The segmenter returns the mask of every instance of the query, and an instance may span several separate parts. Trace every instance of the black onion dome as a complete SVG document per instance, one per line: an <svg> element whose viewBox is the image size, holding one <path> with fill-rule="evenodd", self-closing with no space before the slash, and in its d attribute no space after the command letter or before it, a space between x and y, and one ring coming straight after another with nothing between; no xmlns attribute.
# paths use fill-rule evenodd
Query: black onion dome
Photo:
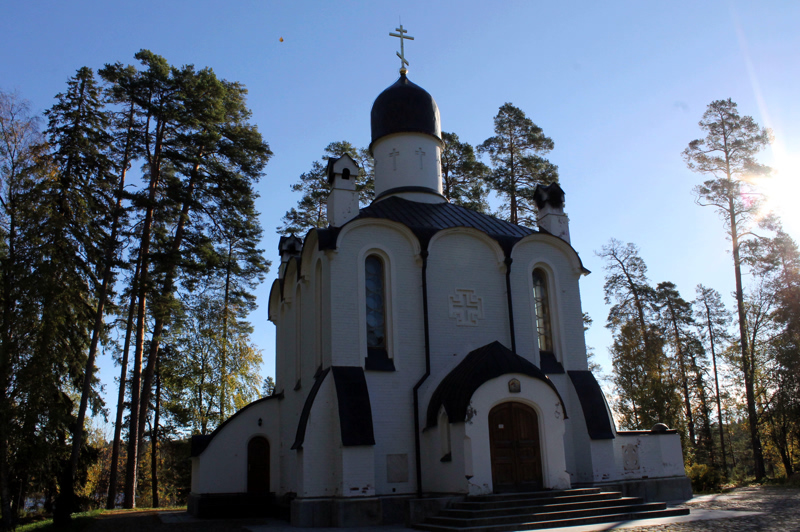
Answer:
<svg viewBox="0 0 800 532"><path fill-rule="evenodd" d="M401 74L400 78L377 97L371 111L371 123L372 143L389 134L403 132L412 132L428 134L441 139L441 130L438 106L432 96L422 88L408 80L405 74Z"/></svg>

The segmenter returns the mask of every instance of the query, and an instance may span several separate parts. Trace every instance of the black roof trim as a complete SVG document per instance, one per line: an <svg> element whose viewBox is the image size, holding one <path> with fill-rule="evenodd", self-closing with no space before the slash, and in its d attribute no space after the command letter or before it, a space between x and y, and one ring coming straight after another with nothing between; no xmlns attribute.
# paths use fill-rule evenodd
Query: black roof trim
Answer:
<svg viewBox="0 0 800 532"><path fill-rule="evenodd" d="M315 381L305 401L298 424L295 441L289 450L296 450L301 449L304 441L306 429L311 408L318 392L325 378L330 371L330 368L326 368L315 377Z"/></svg>
<svg viewBox="0 0 800 532"><path fill-rule="evenodd" d="M371 407L368 389L363 368L359 366L333 366L332 369L336 388L342 445L346 446L375 445Z"/></svg>
<svg viewBox="0 0 800 532"><path fill-rule="evenodd" d="M602 390L593 373L588 370L568 370L568 374L579 399L584 415L586 425L590 438L594 440L615 438L614 432Z"/></svg>
<svg viewBox="0 0 800 532"><path fill-rule="evenodd" d="M336 249L338 236L341 229L340 227L328 226L330 227L319 229L311 229L317 231L318 239L318 247L319 251L323 251L332 249Z"/></svg>
<svg viewBox="0 0 800 532"><path fill-rule="evenodd" d="M215 436L229 423L245 411L257 404L270 400L276 399L280 400L284 398L282 390L280 393L260 398L246 405L228 418L211 433L206 435L193 435L191 441L191 457L199 456L207 447Z"/></svg>
<svg viewBox="0 0 800 532"><path fill-rule="evenodd" d="M437 425L439 408L443 405L451 422L465 421L469 404L474 392L487 381L505 374L514 373L523 374L543 381L554 391L562 405L562 409L567 419L564 402L552 381L534 364L513 352L499 342L495 341L469 353L440 383L432 395L427 411L426 429Z"/></svg>
<svg viewBox="0 0 800 532"><path fill-rule="evenodd" d="M399 193L412 192L432 194L438 197L447 200L438 190L429 187L415 186L404 186L402 187L396 187L385 191L375 197L373 201L377 201L384 197Z"/></svg>

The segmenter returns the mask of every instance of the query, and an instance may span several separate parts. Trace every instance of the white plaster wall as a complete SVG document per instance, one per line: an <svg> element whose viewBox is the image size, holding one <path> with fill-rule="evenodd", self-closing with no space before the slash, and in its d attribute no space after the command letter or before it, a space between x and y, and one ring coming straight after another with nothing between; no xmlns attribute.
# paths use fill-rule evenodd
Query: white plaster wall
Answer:
<svg viewBox="0 0 800 532"><path fill-rule="evenodd" d="M279 400L271 399L252 406L232 417L221 431L216 434L207 447L198 457L192 458L192 492L198 494L221 493L245 493L247 489L247 446L252 437L261 436L266 437L270 445L270 491L281 493L280 488L280 464ZM262 419L262 426L258 425L258 418Z"/></svg>
<svg viewBox="0 0 800 532"><path fill-rule="evenodd" d="M442 192L441 169L440 161L441 151L441 141L431 136L418 133L396 133L384 137L378 140L372 147L374 159L375 185L375 195L377 196L389 189L400 187L421 186ZM398 155L392 156L392 152Z"/></svg>
<svg viewBox="0 0 800 532"><path fill-rule="evenodd" d="M425 492L440 493L468 493L469 488L466 477L465 460L465 422L450 424L451 462L442 462L440 431L438 426L429 428L424 431L421 442L423 488Z"/></svg>
<svg viewBox="0 0 800 532"><path fill-rule="evenodd" d="M478 231L469 229L450 229L438 233L431 241L429 247L428 270L428 302L430 329L431 361L431 377L426 384L425 394L430 395L436 384L470 352L497 340L506 347L511 348L506 292L505 271L502 252L496 243ZM477 321L477 326L458 325L456 318L450 317L450 297L456 295L456 289L472 290L482 301L483 318Z"/></svg>
<svg viewBox="0 0 800 532"><path fill-rule="evenodd" d="M412 233L400 225L376 220L365 220L350 224L340 233L337 253L331 255L330 267L332 278L337 280L331 284L331 359L333 365L364 367L364 361L367 356L364 295L364 259L369 253L376 252L384 258L387 278L387 330L390 355L393 359L396 372L365 371L372 409L375 446L370 452L372 477L369 482L377 494L412 494L416 490L412 390L425 371L424 323L422 301L421 260L418 255L418 244ZM391 454L407 454L409 463L409 474L407 482L387 482L386 456ZM352 485L344 484L344 496L356 483Z"/></svg>
<svg viewBox="0 0 800 532"><path fill-rule="evenodd" d="M534 408L539 418L539 424L544 488L549 489L568 489L570 485L570 478L566 468L564 448L565 423L560 403L557 396L550 387L542 381L520 374L507 374L488 381L476 390L472 397L471 404L475 414L465 425L465 436L471 440L472 467L473 476L470 480L469 491L473 495L491 493L493 489L489 435L488 414L493 407L503 402L510 401L520 402ZM520 380L521 392L512 394L508 393L508 382L512 377Z"/></svg>
<svg viewBox="0 0 800 532"><path fill-rule="evenodd" d="M684 476L685 472L679 434L675 433L670 434L642 432L617 432L617 438L610 440L596 440L592 442L592 451L595 467L595 482L621 480L653 479L667 477ZM632 446L639 461L635 464L630 461L626 466L624 447Z"/></svg>
<svg viewBox="0 0 800 532"><path fill-rule="evenodd" d="M350 447L342 447L341 456L342 477L341 488L341 497L366 497L376 495L375 484L375 446L352 446Z"/></svg>
<svg viewBox="0 0 800 532"><path fill-rule="evenodd" d="M328 497L340 495L341 477L341 467L336 467L341 461L341 436L338 419L338 408L333 376L329 371L318 392L309 415L302 451L288 451L297 454L297 459L302 465L302 488L297 492L299 497Z"/></svg>
<svg viewBox="0 0 800 532"><path fill-rule="evenodd" d="M518 354L539 365L539 353L536 332L535 306L532 294L532 272L538 266L547 273L555 355L566 370L583 370L588 369L578 280L582 273L574 251L564 242L549 235L535 234L518 241L512 252L511 279L516 337Z"/></svg>

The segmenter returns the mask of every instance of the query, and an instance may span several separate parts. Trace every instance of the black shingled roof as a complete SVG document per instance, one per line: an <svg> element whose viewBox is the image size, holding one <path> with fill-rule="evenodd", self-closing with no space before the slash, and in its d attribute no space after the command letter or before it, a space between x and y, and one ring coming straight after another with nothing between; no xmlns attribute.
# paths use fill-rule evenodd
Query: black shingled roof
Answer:
<svg viewBox="0 0 800 532"><path fill-rule="evenodd" d="M466 421L468 407L473 394L483 384L489 380L510 373L523 374L540 380L547 384L558 396L566 417L566 409L559 393L552 381L534 364L518 355L498 342L494 341L469 353L440 383L434 392L428 405L426 428L436 426L438 421L437 417L440 407L443 405L451 423Z"/></svg>
<svg viewBox="0 0 800 532"><path fill-rule="evenodd" d="M535 230L507 222L488 215L476 212L464 207L445 202L441 203L423 203L406 200L398 197L389 197L362 209L356 219L375 218L386 219L403 224L413 231L425 248L431 237L441 230L449 228L463 227L474 228L484 232L497 241L508 253L515 243L525 236L536 233Z"/></svg>

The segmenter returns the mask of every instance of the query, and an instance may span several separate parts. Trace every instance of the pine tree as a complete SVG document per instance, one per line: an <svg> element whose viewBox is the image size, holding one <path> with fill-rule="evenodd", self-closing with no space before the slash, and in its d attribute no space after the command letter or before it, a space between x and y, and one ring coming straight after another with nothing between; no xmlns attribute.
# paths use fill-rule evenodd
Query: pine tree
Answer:
<svg viewBox="0 0 800 532"><path fill-rule="evenodd" d="M623 408L624 424L631 428L645 428L659 422L675 427L681 423L679 400L670 381L668 361L664 352L663 334L656 322L652 308L654 292L646 276L647 266L639 255L638 247L631 243L625 245L613 238L597 255L605 260L606 280L604 287L606 304L613 304L608 317L606 326L614 332L614 342L611 348L614 377L620 396L629 406Z"/></svg>
<svg viewBox="0 0 800 532"><path fill-rule="evenodd" d="M469 144L461 142L455 133L442 132L442 138L444 145L441 156L443 194L447 200L454 204L466 207L481 212L488 212L487 198L488 190L484 188L484 181L489 172L488 167L476 159L474 148Z"/></svg>
<svg viewBox="0 0 800 532"><path fill-rule="evenodd" d="M52 213L44 224L42 234L49 233L45 253L53 257L60 257L67 262L57 265L56 278L40 276L40 282L54 282L47 290L55 290L66 285L75 287L73 305L79 309L84 302L97 309L80 324L70 324L85 330L91 335L83 374L78 414L72 436L72 452L57 506L56 521L63 522L71 511L75 488L74 484L83 441L86 412L94 391L96 353L102 326L102 317L111 281L106 265L107 251L116 231L112 165L109 155L112 140L107 132L111 118L105 110L100 88L91 69L83 66L67 83L67 91L56 96L57 103L45 113L49 120L47 135L51 150L50 159L57 176L51 187L44 190L46 207ZM56 302L55 313L59 314L66 310L64 300ZM81 359L85 353L75 353ZM48 265L44 271L53 271ZM74 278L75 273L84 279Z"/></svg>
<svg viewBox="0 0 800 532"><path fill-rule="evenodd" d="M2 516L2 529L9 530L15 527L19 504L15 464L22 451L33 443L26 443L20 432L21 411L25 406L15 377L29 355L29 336L36 327L38 316L31 292L35 289L35 280L31 278L29 266L35 257L35 242L27 241L23 232L30 219L32 192L42 176L36 172L41 168L40 161L43 154L43 138L39 129L39 119L31 114L29 103L16 94L8 94L0 91L0 275L2 279L2 327L0 331L0 510Z"/></svg>
<svg viewBox="0 0 800 532"><path fill-rule="evenodd" d="M730 99L713 101L707 108L698 126L707 133L704 139L693 140L683 152L684 159L691 170L712 176L694 189L698 204L715 208L722 216L728 236L731 240L739 327L740 360L746 395L752 449L756 479L760 481L765 475L764 458L759 434L753 368L749 353L746 314L742 279L740 250L741 242L749 233L748 224L759 207L758 197L750 194L747 180L754 176L770 174L770 169L755 160L756 154L770 142L771 134L769 130L759 127L752 117L739 115L736 104Z"/></svg>
<svg viewBox="0 0 800 532"><path fill-rule="evenodd" d="M697 297L694 302L694 311L698 327L701 332L701 337L708 347L712 356L712 368L714 376L715 392L715 398L717 409L723 477L728 478L728 470L724 422L722 412L717 361L717 354L729 339L727 329L731 319L730 314L723 304L719 293L715 290L698 284L696 288Z"/></svg>
<svg viewBox="0 0 800 532"><path fill-rule="evenodd" d="M654 306L662 312L659 318L661 322L661 330L665 332L666 344L671 347L675 357L675 361L679 375L679 385L683 393L684 407L684 414L688 430L689 442L694 453L696 450L697 442L693 412L693 398L689 388L694 388L692 374L692 368L689 360L690 356L688 352L693 339L691 329L694 324L690 304L681 297L674 283L668 282L661 282L656 288L654 295Z"/></svg>
<svg viewBox="0 0 800 532"><path fill-rule="evenodd" d="M499 194L505 202L503 209L508 212L507 220L513 223L530 226L535 226L535 206L533 195L537 183L545 185L558 181L558 168L540 155L553 150L554 143L523 111L507 102L500 109L494 120L495 135L484 141L478 148L478 152L488 154L493 166L487 178L490 188Z"/></svg>

